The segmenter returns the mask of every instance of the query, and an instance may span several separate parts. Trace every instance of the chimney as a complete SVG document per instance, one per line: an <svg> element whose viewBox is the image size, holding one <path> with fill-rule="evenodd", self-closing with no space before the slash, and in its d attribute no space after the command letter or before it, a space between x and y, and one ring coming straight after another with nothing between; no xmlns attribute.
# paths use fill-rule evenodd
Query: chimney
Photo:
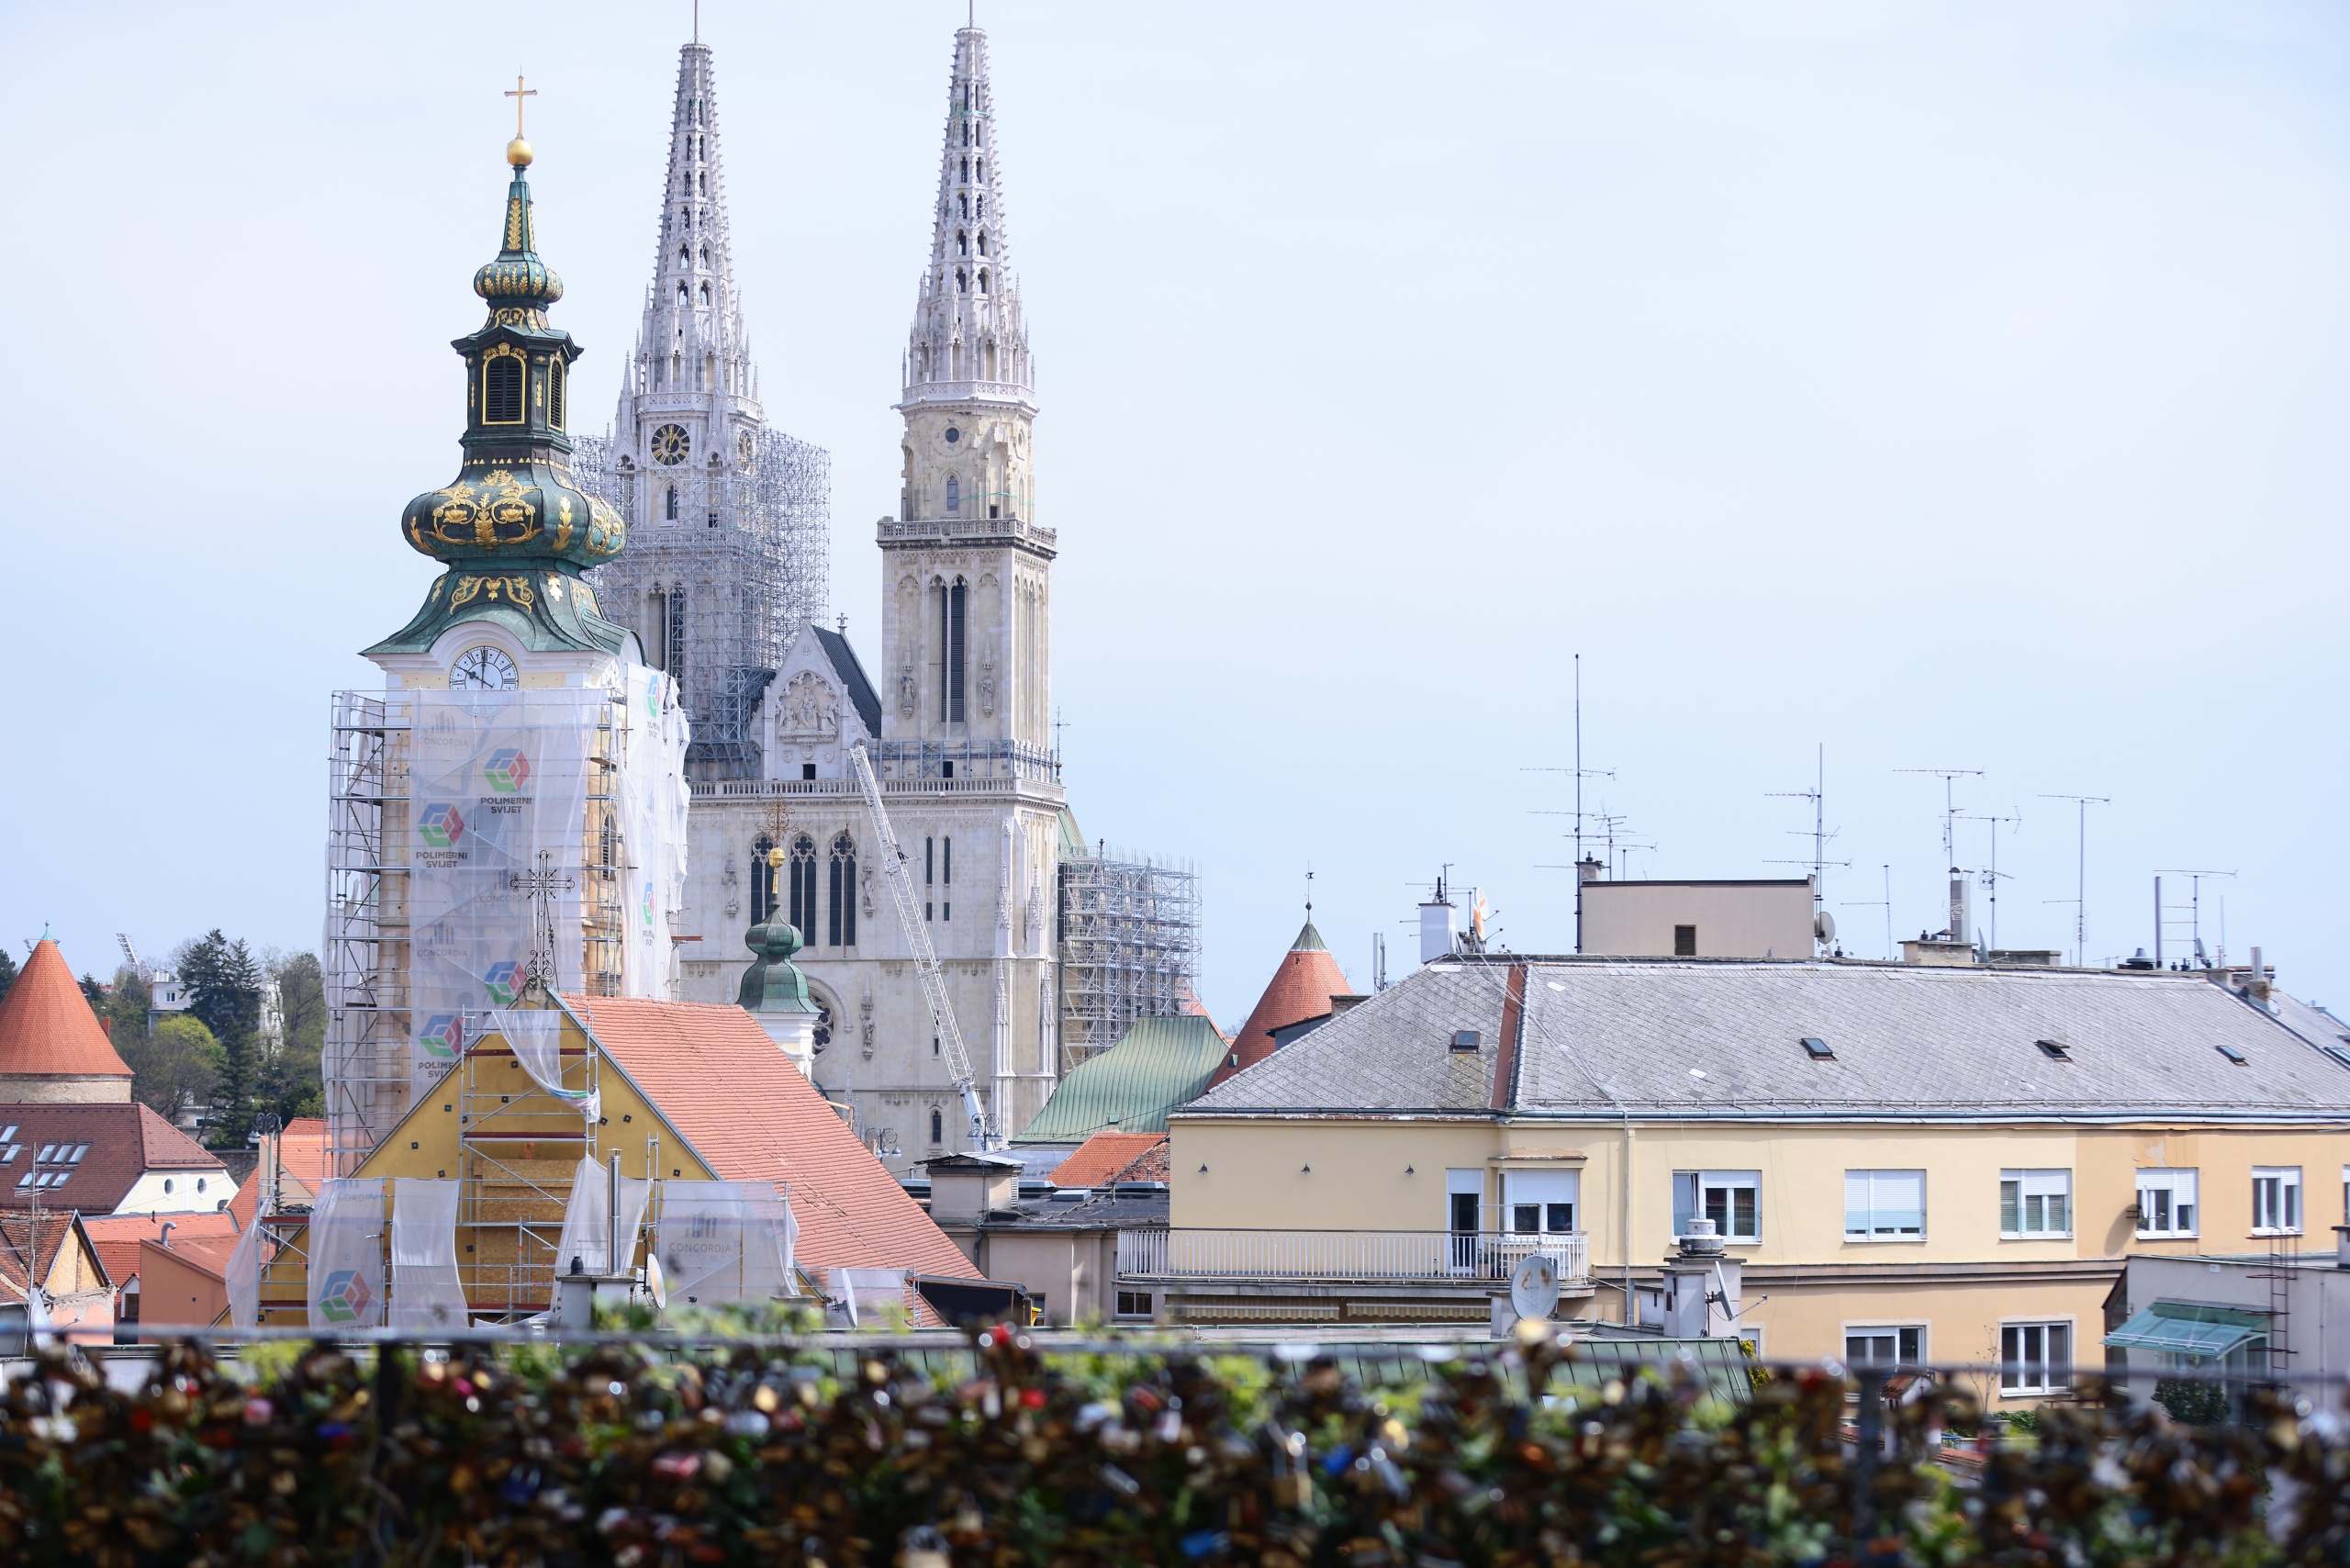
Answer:
<svg viewBox="0 0 2350 1568"><path fill-rule="evenodd" d="M1960 868L1954 867L1950 869L1949 933L1952 941L1964 943L1972 942L1968 903L1968 879Z"/></svg>
<svg viewBox="0 0 2350 1568"><path fill-rule="evenodd" d="M1418 905L1420 920L1420 961L1424 964L1451 956L1457 949L1455 907L1449 899L1444 880L1439 877L1433 899Z"/></svg>

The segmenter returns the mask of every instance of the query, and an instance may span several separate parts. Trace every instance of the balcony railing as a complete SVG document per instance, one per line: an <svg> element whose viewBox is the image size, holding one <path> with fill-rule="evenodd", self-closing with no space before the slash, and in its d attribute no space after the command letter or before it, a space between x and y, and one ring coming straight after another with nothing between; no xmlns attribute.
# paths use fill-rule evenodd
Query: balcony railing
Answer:
<svg viewBox="0 0 2350 1568"><path fill-rule="evenodd" d="M1562 1282L1589 1277L1588 1239L1583 1235L1505 1232L1169 1229L1122 1231L1117 1238L1117 1271L1122 1276L1192 1276L1230 1279L1339 1280L1505 1281L1528 1256L1539 1252L1553 1259Z"/></svg>

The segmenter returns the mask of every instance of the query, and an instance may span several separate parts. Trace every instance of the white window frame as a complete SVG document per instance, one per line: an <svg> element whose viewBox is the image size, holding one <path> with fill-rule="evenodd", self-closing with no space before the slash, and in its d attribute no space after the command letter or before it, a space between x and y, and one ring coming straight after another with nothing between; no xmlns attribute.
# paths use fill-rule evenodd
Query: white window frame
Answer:
<svg viewBox="0 0 2350 1568"><path fill-rule="evenodd" d="M1684 1192L1693 1200L1685 1214L1691 1218L1708 1217L1707 1197L1717 1190L1725 1195L1724 1213L1734 1225L1738 1208L1732 1194L1741 1190L1754 1193L1751 1213L1754 1227L1751 1233L1738 1233L1727 1226L1720 1231L1724 1239L1734 1245L1756 1245L1762 1240L1761 1170L1676 1170L1672 1173L1674 1227L1677 1236L1681 1233L1682 1204Z"/></svg>
<svg viewBox="0 0 2350 1568"><path fill-rule="evenodd" d="M1502 1170L1502 1197L1499 1229L1513 1235L1581 1235L1580 1171L1557 1170ZM1517 1225L1519 1207L1535 1207L1536 1226L1529 1231ZM1555 1210L1563 1204L1570 1223L1564 1227L1554 1226Z"/></svg>
<svg viewBox="0 0 2350 1568"><path fill-rule="evenodd" d="M1843 1240L1852 1244L1920 1243L1927 1239L1926 1172L1920 1168L1849 1169L1845 1171L1845 1214ZM1878 1208L1875 1193L1880 1184L1890 1186L1894 1181L1907 1182L1914 1178L1918 1201L1915 1229L1886 1228L1876 1224L1878 1215L1897 1215L1908 1211ZM1858 1180L1869 1193L1868 1208L1856 1212L1852 1206L1853 1184ZM1852 1229L1855 1212L1867 1215L1861 1230Z"/></svg>
<svg viewBox="0 0 2350 1568"><path fill-rule="evenodd" d="M2036 1240L2070 1238L2075 1233L2071 1168L2009 1168L2000 1172L2000 1234L2003 1239ZM2048 1199L2056 1198L2063 1205L2064 1225L2058 1227L2045 1225ZM2036 1229L2028 1224L2034 1200L2039 1202L2042 1225ZM2010 1227L2010 1185L2015 1188L2013 1213L2016 1224Z"/></svg>
<svg viewBox="0 0 2350 1568"><path fill-rule="evenodd" d="M1929 1326L1925 1321L1850 1323L1843 1326L1844 1359L1849 1372L1864 1365L1874 1371L1892 1372L1926 1364L1929 1358ZM1850 1354L1852 1338L1861 1336L1893 1338L1895 1350L1894 1359L1885 1361L1855 1361ZM1900 1340L1903 1334L1915 1334L1917 1345L1914 1354L1905 1359L1900 1353Z"/></svg>
<svg viewBox="0 0 2350 1568"><path fill-rule="evenodd" d="M2199 1168L2142 1168L2135 1172L2139 1212L2135 1234L2141 1239L2189 1238L2200 1236ZM2149 1202L2149 1193L2165 1193L2171 1222L2165 1228L2155 1228L2150 1224L2161 1204ZM2188 1216L2187 1224L2177 1223L2183 1208ZM2187 1195L2184 1206L2178 1200L2182 1192Z"/></svg>
<svg viewBox="0 0 2350 1568"><path fill-rule="evenodd" d="M2069 1392L2073 1386L2068 1373L2060 1378L2051 1378L2049 1369L2059 1362L2051 1342L2053 1331L2062 1331L2065 1347L2062 1363L2069 1367L2078 1344L2075 1319L2002 1320L2001 1324L1999 1392L2001 1397L2035 1397ZM2038 1355L2031 1354L2030 1335L2039 1335ZM2014 1350L2010 1350L2009 1335L2015 1336Z"/></svg>
<svg viewBox="0 0 2350 1568"><path fill-rule="evenodd" d="M2301 1167L2255 1166L2252 1170L2252 1234L2257 1236L2288 1236L2302 1234L2306 1224Z"/></svg>

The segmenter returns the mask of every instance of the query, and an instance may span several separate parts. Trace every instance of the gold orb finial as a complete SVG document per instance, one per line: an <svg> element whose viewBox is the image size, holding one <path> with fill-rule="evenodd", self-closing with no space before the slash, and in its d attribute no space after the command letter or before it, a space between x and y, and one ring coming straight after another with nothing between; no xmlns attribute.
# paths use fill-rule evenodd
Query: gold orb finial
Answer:
<svg viewBox="0 0 2350 1568"><path fill-rule="evenodd" d="M529 166L533 159L533 150L527 140L519 136L509 142L506 151L507 161L517 169Z"/></svg>

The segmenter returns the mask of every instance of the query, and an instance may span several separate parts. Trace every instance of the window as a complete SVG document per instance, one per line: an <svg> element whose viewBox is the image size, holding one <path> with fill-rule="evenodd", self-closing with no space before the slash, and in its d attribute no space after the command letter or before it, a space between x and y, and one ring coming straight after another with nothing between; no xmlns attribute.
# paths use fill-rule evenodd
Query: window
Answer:
<svg viewBox="0 0 2350 1568"><path fill-rule="evenodd" d="M20 1178L17 1185L20 1189L31 1186L37 1179L37 1172L28 1170Z"/></svg>
<svg viewBox="0 0 2350 1568"><path fill-rule="evenodd" d="M1848 1327L1845 1336L1844 1360L1849 1369L1873 1368L1886 1369L1919 1366L1923 1361L1924 1329L1922 1326L1866 1327Z"/></svg>
<svg viewBox="0 0 2350 1568"><path fill-rule="evenodd" d="M70 1162L78 1165L85 1157L92 1146L86 1143L77 1144L70 1159ZM199 1179L199 1191L202 1191L202 1182ZM2298 1184L2298 1170L2294 1175Z"/></svg>
<svg viewBox="0 0 2350 1568"><path fill-rule="evenodd" d="M1478 1050L1481 1043L1481 1032L1474 1030L1457 1030L1451 1036L1449 1048L1455 1052L1472 1053Z"/></svg>
<svg viewBox="0 0 2350 1568"><path fill-rule="evenodd" d="M162 1190L167 1196L173 1192L173 1182L172 1179L166 1178L162 1184Z"/></svg>
<svg viewBox="0 0 2350 1568"><path fill-rule="evenodd" d="M949 512L959 512L960 494L959 480L957 476L950 475L946 482L946 508Z"/></svg>
<svg viewBox="0 0 2350 1568"><path fill-rule="evenodd" d="M830 914L827 929L829 946L855 946L856 943L856 866L853 840L845 832L833 842L830 868Z"/></svg>
<svg viewBox="0 0 2350 1568"><path fill-rule="evenodd" d="M673 485L666 487L665 504L665 521L675 521L678 517L678 494L676 487Z"/></svg>
<svg viewBox="0 0 2350 1568"><path fill-rule="evenodd" d="M667 650L665 670L676 684L682 702L687 683L688 666L686 634L688 610L688 590L681 586L672 588L668 596L666 622ZM671 492L674 516L674 487Z"/></svg>
<svg viewBox="0 0 2350 1568"><path fill-rule="evenodd" d="M48 1162L56 1158L59 1146L54 1143L44 1143L36 1158L37 1162Z"/></svg>
<svg viewBox="0 0 2350 1568"><path fill-rule="evenodd" d="M1810 1036L1801 1037L1800 1043L1807 1057L1814 1060L1835 1060L1833 1050L1821 1038Z"/></svg>
<svg viewBox="0 0 2350 1568"><path fill-rule="evenodd" d="M1845 1176L1845 1240L1896 1241L1922 1239L1925 1215L1925 1173L1920 1170L1846 1170Z"/></svg>
<svg viewBox="0 0 2350 1568"><path fill-rule="evenodd" d="M2072 1325L2068 1322L2003 1324L2001 1331L2001 1394L2029 1394L2059 1392L2070 1387Z"/></svg>
<svg viewBox="0 0 2350 1568"><path fill-rule="evenodd" d="M2069 1047L2064 1043L2052 1039L2042 1038L2035 1041L2036 1047L2050 1059L2059 1061L2070 1061Z"/></svg>
<svg viewBox="0 0 2350 1568"><path fill-rule="evenodd" d="M938 1109L933 1108L930 1113L929 1121L929 1142L934 1146L943 1144L943 1114Z"/></svg>
<svg viewBox="0 0 2350 1568"><path fill-rule="evenodd" d="M803 834L794 840L789 858L789 916L790 923L807 938L811 938L816 928L817 902L816 854L812 838Z"/></svg>
<svg viewBox="0 0 2350 1568"><path fill-rule="evenodd" d="M2137 1234L2141 1237L2181 1236L2189 1238L2197 1234L2197 1170L2190 1169L2146 1169L2137 1171L2138 1218Z"/></svg>
<svg viewBox="0 0 2350 1568"><path fill-rule="evenodd" d="M2000 1180L2000 1232L2003 1238L2062 1237L2071 1235L2070 1170L2003 1170Z"/></svg>
<svg viewBox="0 0 2350 1568"><path fill-rule="evenodd" d="M817 770L816 764L811 762L801 764L801 780L814 780L817 777Z"/></svg>
<svg viewBox="0 0 2350 1568"><path fill-rule="evenodd" d="M1574 1233L1579 1196L1579 1172L1569 1170L1506 1170L1503 1173L1504 1206L1509 1230L1516 1234L1566 1235Z"/></svg>
<svg viewBox="0 0 2350 1568"><path fill-rule="evenodd" d="M932 895L935 882L935 838L926 836L924 842L924 919L931 920L935 918L935 904Z"/></svg>
<svg viewBox="0 0 2350 1568"><path fill-rule="evenodd" d="M0 1151L0 1164L9 1164L14 1162L18 1155L22 1151L23 1146L11 1144L4 1151ZM2350 1193L2350 1182L2345 1182L2345 1192Z"/></svg>
<svg viewBox="0 0 2350 1568"><path fill-rule="evenodd" d="M1674 1236L1687 1235L1689 1220L1701 1217L1712 1220L1718 1235L1735 1240L1759 1240L1759 1171L1677 1171L1673 1174Z"/></svg>
<svg viewBox="0 0 2350 1568"><path fill-rule="evenodd" d="M774 846L772 840L761 834L753 844L750 882L751 924L764 924L776 905L775 891L780 879L770 866L768 857Z"/></svg>
<svg viewBox="0 0 2350 1568"><path fill-rule="evenodd" d="M966 632L967 587L959 577L953 584L940 587L941 628L941 719L948 722L961 722L965 716ZM954 479L949 479L949 510L954 510L956 499Z"/></svg>
<svg viewBox="0 0 2350 1568"><path fill-rule="evenodd" d="M2302 1229L2301 1199L2301 1173L2300 1168L2255 1167L2253 1172L2253 1228L2255 1233L2280 1234L2299 1234Z"/></svg>
<svg viewBox="0 0 2350 1568"><path fill-rule="evenodd" d="M951 921L952 844L951 835L940 838L941 853L941 921Z"/></svg>
<svg viewBox="0 0 2350 1568"><path fill-rule="evenodd" d="M958 255L968 253L968 230L958 230L957 237L957 247Z"/></svg>
<svg viewBox="0 0 2350 1568"><path fill-rule="evenodd" d="M487 423L520 423L523 418L523 364L520 357L507 352L488 359L484 364L484 420Z"/></svg>
<svg viewBox="0 0 2350 1568"><path fill-rule="evenodd" d="M1149 1318L1153 1314L1153 1293L1125 1291L1116 1292L1116 1316L1132 1318Z"/></svg>
<svg viewBox="0 0 2350 1568"><path fill-rule="evenodd" d="M549 423L556 429L564 428L565 417L564 398L566 371L564 360L559 353L551 357L548 364L547 376Z"/></svg>
<svg viewBox="0 0 2350 1568"><path fill-rule="evenodd" d="M1696 956L1696 927L1693 925L1674 925L1673 955L1677 957Z"/></svg>

